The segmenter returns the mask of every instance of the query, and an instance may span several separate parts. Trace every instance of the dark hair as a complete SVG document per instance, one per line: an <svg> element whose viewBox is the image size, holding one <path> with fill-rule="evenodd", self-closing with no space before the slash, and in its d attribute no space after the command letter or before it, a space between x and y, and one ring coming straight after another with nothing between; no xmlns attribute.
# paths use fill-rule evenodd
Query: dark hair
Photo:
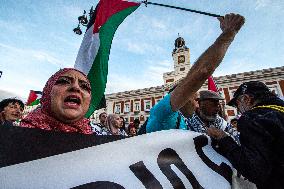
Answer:
<svg viewBox="0 0 284 189"><path fill-rule="evenodd" d="M0 102L0 112L2 112L6 106L7 107L10 103L14 104L18 103L23 110L24 108L24 104L21 100L14 98L7 98L9 99L5 99Z"/></svg>
<svg viewBox="0 0 284 189"><path fill-rule="evenodd" d="M130 123L128 126L128 133L130 133L130 129L133 128L135 128L136 130L136 128L133 123Z"/></svg>
<svg viewBox="0 0 284 189"><path fill-rule="evenodd" d="M173 85L175 86L171 86L173 87L169 89L168 93L170 93L179 85L177 84Z"/></svg>
<svg viewBox="0 0 284 189"><path fill-rule="evenodd" d="M232 118L234 119L231 119L230 123L231 123L238 120L237 118Z"/></svg>
<svg viewBox="0 0 284 189"><path fill-rule="evenodd" d="M125 130L125 121L124 117L120 116L120 117L123 121L123 124L121 128L119 129L121 130Z"/></svg>
<svg viewBox="0 0 284 189"><path fill-rule="evenodd" d="M133 123L141 124L140 123L140 122L139 118L135 118L137 119L134 119Z"/></svg>
<svg viewBox="0 0 284 189"><path fill-rule="evenodd" d="M148 121L149 117L148 116L145 122L144 122L138 131L137 134L138 135L146 134L146 128Z"/></svg>
<svg viewBox="0 0 284 189"><path fill-rule="evenodd" d="M108 114L105 112L103 112L99 114L99 120L103 114Z"/></svg>

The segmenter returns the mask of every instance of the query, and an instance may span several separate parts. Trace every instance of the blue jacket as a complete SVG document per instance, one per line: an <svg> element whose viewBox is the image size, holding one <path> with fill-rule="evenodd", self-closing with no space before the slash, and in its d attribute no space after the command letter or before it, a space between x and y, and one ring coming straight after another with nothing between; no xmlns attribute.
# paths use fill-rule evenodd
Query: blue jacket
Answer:
<svg viewBox="0 0 284 189"><path fill-rule="evenodd" d="M179 115L179 111L173 111L171 106L170 103L170 94L167 94L164 98L155 105L150 111L150 116L147 123L146 127L146 131L147 133L164 130L175 129L177 128L177 124L179 129L182 129L187 130L187 127L184 119L183 116Z"/></svg>

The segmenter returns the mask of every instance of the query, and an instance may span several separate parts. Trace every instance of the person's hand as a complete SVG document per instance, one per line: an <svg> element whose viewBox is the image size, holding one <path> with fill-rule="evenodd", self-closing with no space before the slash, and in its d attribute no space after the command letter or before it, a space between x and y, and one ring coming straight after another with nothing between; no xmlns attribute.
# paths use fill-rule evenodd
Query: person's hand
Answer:
<svg viewBox="0 0 284 189"><path fill-rule="evenodd" d="M227 14L223 17L219 17L218 19L220 22L220 27L224 33L226 32L230 32L237 33L243 25L245 22L245 18L242 16L238 14L230 13L231 14Z"/></svg>
<svg viewBox="0 0 284 189"><path fill-rule="evenodd" d="M218 140L223 138L227 136L227 135L223 130L215 128L216 127L212 127L208 128L206 133L211 137L212 137Z"/></svg>

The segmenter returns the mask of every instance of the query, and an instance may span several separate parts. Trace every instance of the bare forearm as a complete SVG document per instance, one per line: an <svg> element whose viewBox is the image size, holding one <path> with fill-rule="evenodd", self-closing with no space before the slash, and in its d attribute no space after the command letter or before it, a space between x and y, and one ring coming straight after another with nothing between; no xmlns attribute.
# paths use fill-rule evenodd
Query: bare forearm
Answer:
<svg viewBox="0 0 284 189"><path fill-rule="evenodd" d="M229 32L223 32L216 40L213 45L212 45L201 55L183 80L172 93L171 100L172 109L175 111L181 108L186 102L192 98L194 94L198 91L206 80L214 71L219 65L222 61L228 48L233 40L236 34L236 33L231 31Z"/></svg>

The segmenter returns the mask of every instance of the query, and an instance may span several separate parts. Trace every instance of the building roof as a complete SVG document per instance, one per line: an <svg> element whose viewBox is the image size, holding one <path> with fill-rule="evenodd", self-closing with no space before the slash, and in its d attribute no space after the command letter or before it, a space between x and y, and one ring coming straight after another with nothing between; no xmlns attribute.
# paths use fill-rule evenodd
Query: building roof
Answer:
<svg viewBox="0 0 284 189"><path fill-rule="evenodd" d="M215 82L219 85L224 84L235 82L242 82L245 80L256 80L261 79L267 77L281 77L281 75L284 79L284 66L280 67L278 67L259 70L240 73L222 76L216 77L214 77ZM125 98L130 97L132 98L136 96L140 97L144 95L155 94L155 93L159 94L169 90L173 85L179 82L180 81L174 81L176 82L169 84L171 85L165 85L147 88L134 90L127 91L109 94L106 94L106 98L109 99ZM207 86L207 81L206 81L203 86L203 87ZM170 73L172 72L167 72Z"/></svg>

